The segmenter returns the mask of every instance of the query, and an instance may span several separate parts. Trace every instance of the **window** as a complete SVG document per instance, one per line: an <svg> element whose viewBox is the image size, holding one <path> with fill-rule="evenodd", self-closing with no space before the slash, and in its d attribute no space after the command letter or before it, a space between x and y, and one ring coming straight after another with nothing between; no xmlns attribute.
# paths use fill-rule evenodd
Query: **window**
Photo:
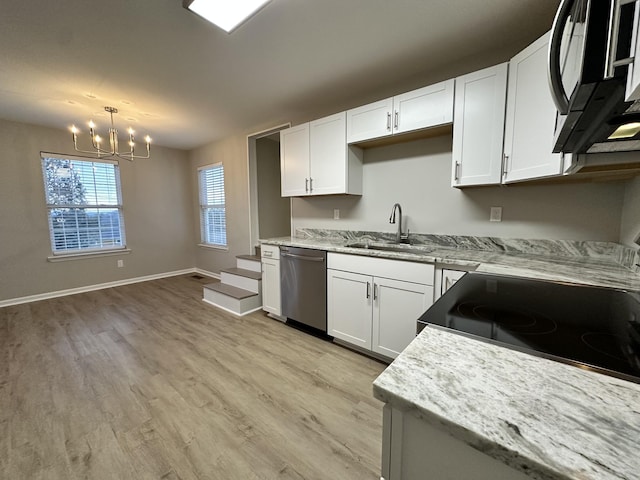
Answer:
<svg viewBox="0 0 640 480"><path fill-rule="evenodd" d="M227 245L226 230L226 214L224 184L224 169L222 163L202 167L198 169L200 201L201 240L203 244L223 247Z"/></svg>
<svg viewBox="0 0 640 480"><path fill-rule="evenodd" d="M45 193L52 250L53 254L68 254L121 249L125 248L125 241L119 171L117 162L102 160L90 160L67 156L63 157L42 153L42 163Z"/></svg>

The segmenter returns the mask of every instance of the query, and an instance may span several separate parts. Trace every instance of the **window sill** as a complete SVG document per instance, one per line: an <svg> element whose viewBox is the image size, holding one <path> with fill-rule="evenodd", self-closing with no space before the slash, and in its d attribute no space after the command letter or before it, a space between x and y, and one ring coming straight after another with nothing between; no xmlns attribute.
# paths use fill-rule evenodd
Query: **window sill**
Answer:
<svg viewBox="0 0 640 480"><path fill-rule="evenodd" d="M104 257L109 256L113 256L127 254L131 253L131 249L127 248L122 249L103 251L97 251L82 253L67 254L47 256L47 262L59 262L83 259L88 258Z"/></svg>
<svg viewBox="0 0 640 480"><path fill-rule="evenodd" d="M216 250L227 251L229 250L228 246L215 245L211 244L207 244L199 243L198 245L199 247L211 249Z"/></svg>

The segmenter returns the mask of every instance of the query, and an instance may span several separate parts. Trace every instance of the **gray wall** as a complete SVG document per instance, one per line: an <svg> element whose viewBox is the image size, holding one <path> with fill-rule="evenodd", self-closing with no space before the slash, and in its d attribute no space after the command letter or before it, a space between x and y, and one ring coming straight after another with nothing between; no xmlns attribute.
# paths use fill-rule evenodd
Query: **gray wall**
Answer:
<svg viewBox="0 0 640 480"><path fill-rule="evenodd" d="M450 187L451 163L451 135L365 150L363 172L364 192L362 197L335 196L300 198L294 199L292 209L294 227L387 231L395 231L395 226L388 223L392 205L397 202L401 204L411 232L522 238L580 239L608 241L618 241L624 195L624 184L619 182L546 185L520 185L457 189ZM491 206L503 206L503 222L497 223L488 221ZM335 207L340 209L341 220L332 220Z"/></svg>
<svg viewBox="0 0 640 480"><path fill-rule="evenodd" d="M628 182L626 186L624 200L624 207L622 211L622 218L620 230L620 242L629 246L638 247L634 242L635 238L640 235L640 177L636 177Z"/></svg>
<svg viewBox="0 0 640 480"><path fill-rule="evenodd" d="M51 252L45 205L40 155L41 151L68 154L73 154L70 134L66 131L0 120L0 301L8 299L186 269L194 267L193 246L193 215L187 154L183 151L158 147L152 148L152 157L146 160L120 161L124 216L127 245L133 251L127 255L87 258L54 263L46 261ZM117 268L116 259L124 259L124 268Z"/></svg>
<svg viewBox="0 0 640 480"><path fill-rule="evenodd" d="M291 223L291 216L290 199L281 197L280 156L280 142L267 138L256 139L258 194L259 238L270 238L290 235Z"/></svg>
<svg viewBox="0 0 640 480"><path fill-rule="evenodd" d="M196 220L193 227L193 234L195 249L195 263L198 268L218 274L221 269L235 266L237 255L250 253L248 178L247 147L247 134L238 134L222 141L211 144L189 152L192 193L191 198L193 215ZM222 162L224 166L225 182L227 238L228 249L215 249L196 245L200 240L199 210L197 176L197 167Z"/></svg>

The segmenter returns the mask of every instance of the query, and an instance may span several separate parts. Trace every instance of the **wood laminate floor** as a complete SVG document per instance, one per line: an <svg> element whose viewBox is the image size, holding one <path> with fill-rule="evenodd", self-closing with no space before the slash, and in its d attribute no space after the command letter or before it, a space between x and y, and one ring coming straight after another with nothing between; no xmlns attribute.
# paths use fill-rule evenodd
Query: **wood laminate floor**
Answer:
<svg viewBox="0 0 640 480"><path fill-rule="evenodd" d="M382 404L373 399L371 383L386 365L298 331L258 313L239 319L202 302L201 284L211 280L181 276L0 309L0 479L37 479L184 479L378 479L380 470Z"/></svg>

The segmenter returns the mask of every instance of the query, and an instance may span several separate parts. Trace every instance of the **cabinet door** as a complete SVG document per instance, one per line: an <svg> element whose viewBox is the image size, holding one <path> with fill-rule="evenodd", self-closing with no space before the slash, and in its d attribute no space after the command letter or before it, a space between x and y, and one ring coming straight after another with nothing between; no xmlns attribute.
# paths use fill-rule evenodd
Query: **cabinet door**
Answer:
<svg viewBox="0 0 640 480"><path fill-rule="evenodd" d="M503 183L561 174L562 168L562 154L552 154L556 113L556 109L551 97L547 79L547 54L549 34L546 34L517 55L509 62L509 72L506 121L505 128L504 168Z"/></svg>
<svg viewBox="0 0 640 480"><path fill-rule="evenodd" d="M456 270L442 269L441 295L451 288L466 272Z"/></svg>
<svg viewBox="0 0 640 480"><path fill-rule="evenodd" d="M453 145L452 186L488 185L501 183L507 83L508 63L495 66L456 78L455 85L455 109L453 129Z"/></svg>
<svg viewBox="0 0 640 480"><path fill-rule="evenodd" d="M640 4L637 4L635 9L632 40L631 47L631 55L633 55L634 60L629 66L626 90L626 101L634 101L640 99L640 42L638 41L640 26Z"/></svg>
<svg viewBox="0 0 640 480"><path fill-rule="evenodd" d="M281 300L280 277L280 267L279 260L266 259L262 258L262 292L263 310L276 315L281 315Z"/></svg>
<svg viewBox="0 0 640 480"><path fill-rule="evenodd" d="M346 118L346 111L310 122L310 193L314 195L347 193L347 169Z"/></svg>
<svg viewBox="0 0 640 480"><path fill-rule="evenodd" d="M284 197L295 196L303 196L308 194L309 162L309 123L304 124L280 131L281 189L281 195Z"/></svg>
<svg viewBox="0 0 640 480"><path fill-rule="evenodd" d="M353 143L386 136L392 134L392 120L393 98L389 98L384 100L379 101L353 109L347 111L347 143Z"/></svg>
<svg viewBox="0 0 640 480"><path fill-rule="evenodd" d="M371 350L372 304L372 277L365 275L328 269L327 274L327 318L328 334L346 342L365 349Z"/></svg>
<svg viewBox="0 0 640 480"><path fill-rule="evenodd" d="M451 123L453 119L454 79L425 87L394 97L393 102L394 111L393 120L393 133L401 133Z"/></svg>
<svg viewBox="0 0 640 480"><path fill-rule="evenodd" d="M416 326L417 320L427 309L432 304L433 290L431 286L375 277L373 295L374 296L372 350L388 357L394 358L409 345L416 335Z"/></svg>

